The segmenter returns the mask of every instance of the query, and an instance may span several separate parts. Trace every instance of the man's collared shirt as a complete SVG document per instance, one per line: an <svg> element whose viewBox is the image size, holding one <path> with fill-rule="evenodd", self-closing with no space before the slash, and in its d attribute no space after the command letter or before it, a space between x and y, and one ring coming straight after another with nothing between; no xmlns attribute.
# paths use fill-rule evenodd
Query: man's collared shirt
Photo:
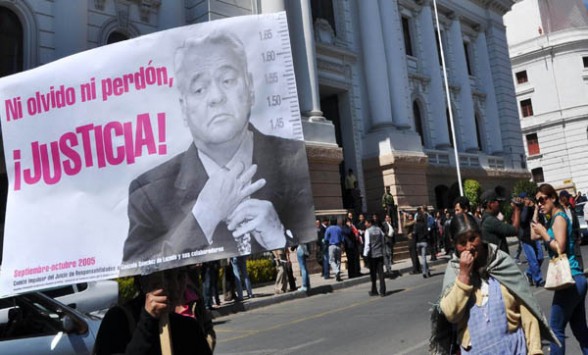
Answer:
<svg viewBox="0 0 588 355"><path fill-rule="evenodd" d="M343 241L342 231L340 227L337 225L332 225L327 228L327 229L325 233L325 242L329 245L340 245Z"/></svg>

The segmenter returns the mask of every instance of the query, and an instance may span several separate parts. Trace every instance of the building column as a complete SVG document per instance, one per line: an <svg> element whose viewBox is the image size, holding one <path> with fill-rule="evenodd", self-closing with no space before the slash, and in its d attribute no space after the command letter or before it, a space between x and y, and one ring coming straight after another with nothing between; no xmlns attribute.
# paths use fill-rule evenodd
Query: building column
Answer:
<svg viewBox="0 0 588 355"><path fill-rule="evenodd" d="M401 27L402 23L397 1L383 0L379 0L380 12L380 20L383 27L385 53L388 65L388 79L392 104L392 115L395 126L401 129L409 129L412 127L411 122L410 97L406 56L403 33Z"/></svg>
<svg viewBox="0 0 588 355"><path fill-rule="evenodd" d="M52 59L56 60L88 49L88 7L89 1L57 1L53 3L54 15L55 57Z"/></svg>
<svg viewBox="0 0 588 355"><path fill-rule="evenodd" d="M453 60L449 62L451 63L451 72L455 80L459 85L460 89L459 94L459 99L461 114L455 122L459 128L456 132L458 147L462 151L477 152L478 148L476 142L476 128L474 106L472 95L472 91L468 69L460 20L457 16L452 22L449 32L449 40L453 49Z"/></svg>
<svg viewBox="0 0 588 355"><path fill-rule="evenodd" d="M382 44L384 43L380 18L380 10L376 1L358 1L359 19L361 43L361 49L363 57L363 64L367 87L367 93L371 117L371 128L393 126L391 106L391 98L388 80L388 71L385 52Z"/></svg>
<svg viewBox="0 0 588 355"><path fill-rule="evenodd" d="M447 125L445 96L441 70L441 65L439 62L436 42L435 37L437 34L433 24L433 18L430 1L424 0L421 10L417 17L420 30L422 33L423 46L422 59L426 72L430 78L428 93L429 102L427 116L432 118L432 128L431 137L436 149L450 148L449 129Z"/></svg>
<svg viewBox="0 0 588 355"><path fill-rule="evenodd" d="M478 60L477 65L480 69L476 74L481 84L486 95L485 103L484 132L484 138L487 148L487 153L492 154L502 153L503 149L502 144L501 130L493 78L488 53L488 49L484 27L479 32L474 45ZM491 133L492 139L489 139Z"/></svg>
<svg viewBox="0 0 588 355"><path fill-rule="evenodd" d="M176 1L161 1L158 11L158 16L159 20L160 30L168 29L186 25L186 10L184 2Z"/></svg>
<svg viewBox="0 0 588 355"><path fill-rule="evenodd" d="M291 36L291 41L296 79L298 89L299 103L302 116L310 121L325 121L320 106L320 100L315 45L312 23L312 14L309 0L301 0L299 1L288 1L286 4L287 15L290 33L295 35Z"/></svg>

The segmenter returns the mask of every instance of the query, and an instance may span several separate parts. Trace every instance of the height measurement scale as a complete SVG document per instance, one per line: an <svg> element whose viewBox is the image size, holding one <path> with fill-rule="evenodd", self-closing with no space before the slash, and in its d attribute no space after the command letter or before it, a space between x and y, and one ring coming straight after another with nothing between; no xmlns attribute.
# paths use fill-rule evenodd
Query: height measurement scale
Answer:
<svg viewBox="0 0 588 355"><path fill-rule="evenodd" d="M256 88L256 106L252 115L252 120L258 128L268 134L296 140L303 140L303 134L298 99L288 27L286 13L282 12L272 16L261 18L260 23L254 36L255 40L249 38L248 45L253 45L257 42L258 53L253 55L252 64L258 66L258 72L264 74L253 78Z"/></svg>

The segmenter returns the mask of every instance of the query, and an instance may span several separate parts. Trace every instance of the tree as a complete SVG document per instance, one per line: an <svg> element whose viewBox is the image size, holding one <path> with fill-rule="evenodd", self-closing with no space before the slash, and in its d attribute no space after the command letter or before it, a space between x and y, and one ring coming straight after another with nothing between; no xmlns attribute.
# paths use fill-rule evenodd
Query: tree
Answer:
<svg viewBox="0 0 588 355"><path fill-rule="evenodd" d="M480 183L476 180L472 179L466 179L464 182L464 193L465 197L467 197L470 202L470 204L473 208L479 204L479 197L481 193L481 187Z"/></svg>
<svg viewBox="0 0 588 355"><path fill-rule="evenodd" d="M516 182L513 188L513 194L517 195L518 196L521 192L525 192L527 195L531 197L535 195L537 190L537 185L535 182L526 180L518 180L520 181Z"/></svg>

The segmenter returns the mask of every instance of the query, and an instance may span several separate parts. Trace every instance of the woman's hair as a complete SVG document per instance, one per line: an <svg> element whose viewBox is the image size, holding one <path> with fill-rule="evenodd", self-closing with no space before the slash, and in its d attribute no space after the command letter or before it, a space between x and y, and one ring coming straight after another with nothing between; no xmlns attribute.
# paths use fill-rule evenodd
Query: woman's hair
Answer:
<svg viewBox="0 0 588 355"><path fill-rule="evenodd" d="M546 184L542 184L537 188L537 192L540 192L550 198L554 198L554 205L557 207L561 207L561 205L559 201L558 195L556 191L553 187L552 185L548 184L544 183Z"/></svg>
<svg viewBox="0 0 588 355"><path fill-rule="evenodd" d="M473 234L481 236L481 231L480 227L474 217L468 213L459 213L454 216L450 224L450 231L453 238L455 244L463 237L468 237Z"/></svg>

